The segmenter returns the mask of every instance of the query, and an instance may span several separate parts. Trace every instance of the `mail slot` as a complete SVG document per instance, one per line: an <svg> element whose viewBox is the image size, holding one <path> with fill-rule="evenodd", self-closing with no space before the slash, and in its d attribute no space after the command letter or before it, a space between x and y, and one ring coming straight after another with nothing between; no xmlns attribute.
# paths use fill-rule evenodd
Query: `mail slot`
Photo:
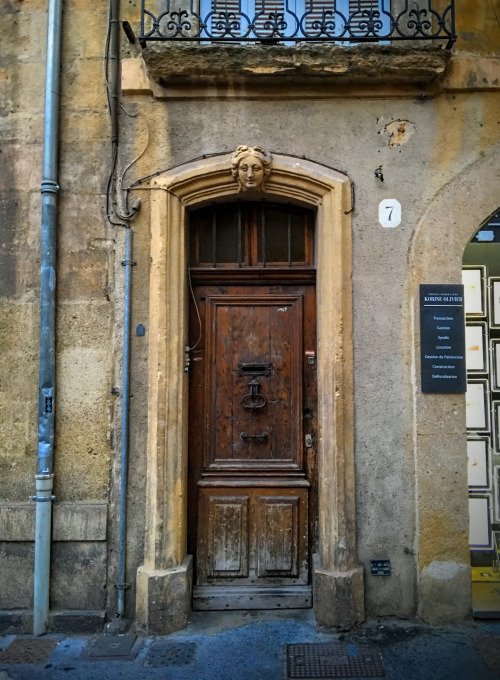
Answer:
<svg viewBox="0 0 500 680"><path fill-rule="evenodd" d="M271 375L272 366L272 362L240 362L237 367L239 375L254 376L267 376Z"/></svg>

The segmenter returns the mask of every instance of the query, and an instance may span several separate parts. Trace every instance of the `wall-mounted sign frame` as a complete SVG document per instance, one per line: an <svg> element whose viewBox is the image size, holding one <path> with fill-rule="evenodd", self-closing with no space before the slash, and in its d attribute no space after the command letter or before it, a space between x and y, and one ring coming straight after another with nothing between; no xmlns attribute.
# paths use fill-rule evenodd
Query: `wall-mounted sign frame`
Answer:
<svg viewBox="0 0 500 680"><path fill-rule="evenodd" d="M465 336L464 311L464 285L442 284L420 284L420 334L421 356L421 388L423 393L462 393L466 391Z"/></svg>
<svg viewBox="0 0 500 680"><path fill-rule="evenodd" d="M472 550L490 550L492 546L491 515L491 499L489 495L483 495L479 496L469 496L469 542Z"/></svg>
<svg viewBox="0 0 500 680"><path fill-rule="evenodd" d="M462 269L462 280L464 287L464 300L465 314L468 316L482 317L486 316L486 300L485 289L486 267L481 264L476 266L464 266Z"/></svg>
<svg viewBox="0 0 500 680"><path fill-rule="evenodd" d="M488 280L489 302L489 323L491 328L500 329L500 277L489 277Z"/></svg>
<svg viewBox="0 0 500 680"><path fill-rule="evenodd" d="M468 431L483 432L490 432L489 394L488 379L467 379L466 406L466 427Z"/></svg>
<svg viewBox="0 0 500 680"><path fill-rule="evenodd" d="M494 451L496 455L500 455L500 400L493 400L491 405L492 411L492 423L493 445Z"/></svg>
<svg viewBox="0 0 500 680"><path fill-rule="evenodd" d="M488 372L489 355L488 348L488 328L486 322L469 320L466 325L465 332L466 362L467 374L479 374Z"/></svg>
<svg viewBox="0 0 500 680"><path fill-rule="evenodd" d="M495 504L494 502L495 512L495 522L500 522L500 466L493 466L493 476L494 496Z"/></svg>
<svg viewBox="0 0 500 680"><path fill-rule="evenodd" d="M491 387L492 391L500 391L500 339L492 339L490 342L490 351L491 371L490 375L491 383Z"/></svg>
<svg viewBox="0 0 500 680"><path fill-rule="evenodd" d="M468 486L471 491L487 491L491 489L491 482L490 465L491 461L490 450L490 441L488 436L468 436L467 441L468 471Z"/></svg>

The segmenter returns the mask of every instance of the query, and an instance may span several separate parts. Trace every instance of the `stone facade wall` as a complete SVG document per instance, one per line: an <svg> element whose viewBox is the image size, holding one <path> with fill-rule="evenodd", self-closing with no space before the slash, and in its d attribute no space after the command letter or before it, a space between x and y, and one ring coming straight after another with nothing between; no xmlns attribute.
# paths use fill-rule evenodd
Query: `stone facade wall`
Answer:
<svg viewBox="0 0 500 680"><path fill-rule="evenodd" d="M322 84L321 78L259 88L259 81L218 84L210 88L149 80L138 45L130 46L122 35L123 109L120 113L120 170L141 154L126 176L126 183L209 154L227 153L241 143L257 144L274 152L311 160L345 173L355 185L355 203L352 219L358 559L367 568L370 559L389 556L394 567L391 579L366 578L367 615L416 615L422 575L437 561L467 565L466 480L463 399L436 400L445 417L451 417L461 453L452 472L446 449L419 457L417 439L434 431L414 424L430 417L416 400L418 377L411 318L415 284L431 281L434 253L448 251L450 233L460 233L454 252L461 250L482 219L497 207L493 187L482 181L486 160L495 158L500 140L498 54L498 24L490 4L471 1L456 4L459 38L445 76L422 86L414 82ZM110 167L110 132L106 101L103 58L107 26L107 4L69 0L64 7L60 134L55 495L52 609L113 614L115 557L117 457L120 400L110 390L120 385L123 231L107 224L105 195ZM0 206L0 568L5 586L0 592L0 610L28 612L32 605L33 504L37 414L38 284L46 2L10 0L0 8L3 51L0 60L0 148L2 160ZM145 471L147 416L147 349L150 228L148 181L131 194L144 202L134 223L133 328L144 323L146 336L132 335L131 427L127 581L133 584L144 554ZM385 231L378 222L378 203L389 196L401 202L404 216L400 228ZM122 16L137 30L140 2L123 3ZM461 264L455 257L443 280L453 280ZM429 480L424 473L431 459L442 474ZM459 181L451 214L445 193ZM134 588L128 594L128 616L133 617ZM473 202L469 232L461 223ZM431 507L430 498L440 499L428 514L416 510ZM374 175L381 166L384 183Z"/></svg>
<svg viewBox="0 0 500 680"><path fill-rule="evenodd" d="M106 3L66 2L63 23L60 124L57 302L57 369L54 538L52 562L51 609L104 611L106 604L107 562L107 520L112 452L113 368L113 232L106 222L104 197L110 164L109 125L103 77L103 57L107 23ZM34 503L28 499L33 495L37 437L38 327L38 292L41 213L40 209L46 22L46 1L25 2L14 0L2 4L0 15L3 48L0 63L2 122L0 126L1 172L1 207L0 344L2 348L0 387L0 561L3 586L0 592L0 610L28 610L32 607Z"/></svg>

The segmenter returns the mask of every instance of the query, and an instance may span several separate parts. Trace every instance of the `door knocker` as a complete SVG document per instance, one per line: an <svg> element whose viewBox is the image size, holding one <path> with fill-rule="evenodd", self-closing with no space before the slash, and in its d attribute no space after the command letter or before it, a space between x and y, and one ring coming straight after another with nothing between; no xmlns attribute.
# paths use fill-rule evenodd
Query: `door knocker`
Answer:
<svg viewBox="0 0 500 680"><path fill-rule="evenodd" d="M260 384L258 380L255 379L248 383L249 389L250 387L250 392L244 395L241 400L241 405L245 408L254 410L263 408L267 404L267 399L264 395L260 393Z"/></svg>
<svg viewBox="0 0 500 680"><path fill-rule="evenodd" d="M251 391L242 397L241 403L244 408L255 410L263 408L267 402L267 398L260 393L260 383L256 376L271 376L272 366L271 362L267 361L262 362L258 361L252 362L239 362L237 369L239 375L246 375L253 379L247 384Z"/></svg>

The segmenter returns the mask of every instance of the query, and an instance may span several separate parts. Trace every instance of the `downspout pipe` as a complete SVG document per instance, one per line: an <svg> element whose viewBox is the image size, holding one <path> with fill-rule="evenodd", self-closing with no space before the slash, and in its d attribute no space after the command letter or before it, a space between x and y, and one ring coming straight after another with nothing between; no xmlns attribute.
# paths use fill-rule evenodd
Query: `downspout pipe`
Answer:
<svg viewBox="0 0 500 680"><path fill-rule="evenodd" d="M128 227L125 231L125 259L122 263L125 269L124 276L124 301L123 324L123 371L121 425L120 470L119 522L118 535L118 564L116 588L117 592L117 609L116 614L123 624L128 625L123 619L125 612L125 592L129 586L126 582L126 540L127 518L127 488L129 433L130 376L131 319L131 293L132 275L133 231Z"/></svg>
<svg viewBox="0 0 500 680"><path fill-rule="evenodd" d="M117 594L116 617L106 625L106 632L114 634L123 633L130 624L125 618L126 601L125 594L130 585L126 582L127 503L128 469L130 385L131 314L131 301L133 257L133 233L128 222L137 208L129 215L124 215L117 209L116 186L116 175L113 175L111 184L113 196L112 207L114 215L118 216L121 222L112 222L117 226L122 226L125 230L124 259L121 263L124 267L123 316L123 351L120 456L120 476L118 505L117 570L115 587ZM119 123L120 69L119 12L120 0L109 0L109 37L107 79L109 110L110 114L113 173L116 173L119 139Z"/></svg>
<svg viewBox="0 0 500 680"><path fill-rule="evenodd" d="M38 425L37 467L35 478L35 541L34 576L33 635L43 635L48 627L49 606L50 562L53 474L54 433L55 419L55 322L56 300L56 266L58 175L59 97L62 20L62 0L48 0L44 118L43 164L41 188L41 244L40 289L39 352Z"/></svg>

